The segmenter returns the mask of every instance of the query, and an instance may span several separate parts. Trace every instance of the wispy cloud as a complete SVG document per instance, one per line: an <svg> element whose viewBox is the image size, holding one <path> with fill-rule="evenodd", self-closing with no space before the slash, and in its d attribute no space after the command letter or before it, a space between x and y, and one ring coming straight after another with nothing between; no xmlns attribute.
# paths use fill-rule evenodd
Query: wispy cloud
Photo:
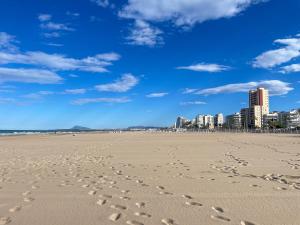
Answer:
<svg viewBox="0 0 300 225"><path fill-rule="evenodd" d="M259 87L264 87L268 89L270 93L270 95L283 95L287 94L291 91L295 89L293 88L292 88L290 83L285 82L278 80L266 80L262 81L255 82L241 83L229 84L222 86L215 87L213 88L201 89L193 93L196 93L194 94L207 95L212 95L226 93L230 93L247 92L251 89L253 89Z"/></svg>
<svg viewBox="0 0 300 225"><path fill-rule="evenodd" d="M79 17L80 15L80 13L68 11L66 13L67 16L75 17Z"/></svg>
<svg viewBox="0 0 300 225"><path fill-rule="evenodd" d="M188 66L185 66L177 67L177 69L185 70L189 70L199 72L207 72L214 73L219 72L226 71L231 69L231 67L217 64L210 64L204 63L201 63L192 65Z"/></svg>
<svg viewBox="0 0 300 225"><path fill-rule="evenodd" d="M204 105L208 103L201 101L188 101L186 102L182 102L179 104L183 106L192 105Z"/></svg>
<svg viewBox="0 0 300 225"><path fill-rule="evenodd" d="M162 32L161 30L157 28L152 26L148 23L142 20L136 20L133 27L130 29L130 33L128 37L126 38L129 44L135 45L148 46L152 47L159 44L163 44L163 40L161 36Z"/></svg>
<svg viewBox="0 0 300 225"><path fill-rule="evenodd" d="M55 22L52 21L52 15L48 14L40 14L38 15L38 19L40 22L40 28L43 30L42 35L47 38L56 38L60 37L63 33L64 32L71 32L76 30L68 25L70 24L59 23Z"/></svg>
<svg viewBox="0 0 300 225"><path fill-rule="evenodd" d="M50 91L40 91L36 93L31 93L21 96L24 98L32 99L36 100L40 100L41 99L45 96L56 94L54 92Z"/></svg>
<svg viewBox="0 0 300 225"><path fill-rule="evenodd" d="M74 31L75 29L68 26L68 25L60 23L48 22L47 23L43 23L39 26L43 29L49 30L60 31Z"/></svg>
<svg viewBox="0 0 300 225"><path fill-rule="evenodd" d="M84 94L88 91L85 89L68 89L63 92L66 94L74 94L72 95L79 94Z"/></svg>
<svg viewBox="0 0 300 225"><path fill-rule="evenodd" d="M63 55L57 54L50 54L43 52L33 52L17 53L1 52L0 50L0 64L18 64L31 65L45 67L50 68L48 69L67 71L76 70L92 72L107 72L106 67L112 65L112 62L117 60L121 57L116 53L100 54L90 57L80 59L70 58Z"/></svg>
<svg viewBox="0 0 300 225"><path fill-rule="evenodd" d="M48 71L49 70L37 69L30 69L20 68L16 69L12 68L8 68L0 67L0 83L9 82L17 82L28 83L49 84L55 84L59 83L63 80L59 75L54 72Z"/></svg>
<svg viewBox="0 0 300 225"><path fill-rule="evenodd" d="M15 103L16 100L13 98L4 98L0 97L0 104L4 104Z"/></svg>
<svg viewBox="0 0 300 225"><path fill-rule="evenodd" d="M148 98L160 98L165 96L169 94L165 92L160 92L158 93L152 93L145 96Z"/></svg>
<svg viewBox="0 0 300 225"><path fill-rule="evenodd" d="M38 19L41 23L42 22L50 21L52 19L52 15L48 14L40 14L38 15Z"/></svg>
<svg viewBox="0 0 300 225"><path fill-rule="evenodd" d="M96 4L101 7L105 8L110 6L110 4L109 0L89 0L92 2Z"/></svg>
<svg viewBox="0 0 300 225"><path fill-rule="evenodd" d="M116 80L112 83L104 84L95 86L95 89L99 91L106 92L124 92L128 91L138 84L139 80L138 78L133 75L129 73L130 74L123 74L120 79Z"/></svg>
<svg viewBox="0 0 300 225"><path fill-rule="evenodd" d="M16 37L4 32L0 32L0 50L3 50L11 52L14 52L18 49L17 48L15 44L19 42L14 38Z"/></svg>
<svg viewBox="0 0 300 225"><path fill-rule="evenodd" d="M198 89L187 88L186 87L182 93L183 94L188 94L196 92Z"/></svg>
<svg viewBox="0 0 300 225"><path fill-rule="evenodd" d="M299 57L300 55L300 36L293 37L295 38L278 39L274 41L275 44L279 44L283 45L283 47L272 50L267 51L256 57L253 63L253 67L262 68L268 69L288 62L295 58ZM294 67L283 67L283 71L289 72L287 71L293 70Z"/></svg>
<svg viewBox="0 0 300 225"><path fill-rule="evenodd" d="M75 100L71 102L71 104L78 105L83 105L93 103L126 103L131 101L131 100L125 97L121 98L84 98Z"/></svg>

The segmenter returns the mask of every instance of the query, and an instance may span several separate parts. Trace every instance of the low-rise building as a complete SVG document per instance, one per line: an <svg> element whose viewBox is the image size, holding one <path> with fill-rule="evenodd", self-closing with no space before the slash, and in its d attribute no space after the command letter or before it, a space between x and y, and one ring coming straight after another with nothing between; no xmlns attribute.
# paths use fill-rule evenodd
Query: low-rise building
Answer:
<svg viewBox="0 0 300 225"><path fill-rule="evenodd" d="M178 128L185 128L185 127L190 121L187 119L183 117L178 117L176 121L175 127Z"/></svg>
<svg viewBox="0 0 300 225"><path fill-rule="evenodd" d="M204 127L209 129L213 129L214 127L214 117L211 115L204 115Z"/></svg>
<svg viewBox="0 0 300 225"><path fill-rule="evenodd" d="M228 128L237 129L241 129L242 127L241 118L241 114L238 112L232 115L227 116L226 119L226 124Z"/></svg>
<svg viewBox="0 0 300 225"><path fill-rule="evenodd" d="M241 124L243 129L246 129L250 127L250 120L249 116L250 118L249 108L242 108L240 112L241 116Z"/></svg>
<svg viewBox="0 0 300 225"><path fill-rule="evenodd" d="M271 113L263 115L263 127L266 128L278 128L280 127L279 120L279 116L278 112L275 112Z"/></svg>

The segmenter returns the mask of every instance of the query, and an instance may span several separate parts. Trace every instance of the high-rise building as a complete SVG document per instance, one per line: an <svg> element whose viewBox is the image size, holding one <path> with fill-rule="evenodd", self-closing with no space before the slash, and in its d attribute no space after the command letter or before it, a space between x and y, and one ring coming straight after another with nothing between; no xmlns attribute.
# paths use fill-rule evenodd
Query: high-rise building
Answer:
<svg viewBox="0 0 300 225"><path fill-rule="evenodd" d="M263 88L257 88L257 90L250 90L249 93L249 123L250 127L255 128L261 128L263 125L263 117L265 114L269 114L269 91Z"/></svg>
<svg viewBox="0 0 300 225"><path fill-rule="evenodd" d="M222 113L219 113L215 115L214 119L214 123L215 127L222 127L224 123L224 117Z"/></svg>

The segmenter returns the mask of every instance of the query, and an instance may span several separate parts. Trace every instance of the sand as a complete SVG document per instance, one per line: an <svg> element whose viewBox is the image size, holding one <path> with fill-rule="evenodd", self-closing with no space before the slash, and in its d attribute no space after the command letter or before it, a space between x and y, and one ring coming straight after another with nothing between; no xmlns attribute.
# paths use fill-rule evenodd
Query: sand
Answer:
<svg viewBox="0 0 300 225"><path fill-rule="evenodd" d="M108 225L113 224L144 225L208 225L212 224L253 225L300 225L300 136L256 134L209 134L143 133L123 133L119 134L99 134L55 135L0 137L0 225L8 224L23 225Z"/></svg>

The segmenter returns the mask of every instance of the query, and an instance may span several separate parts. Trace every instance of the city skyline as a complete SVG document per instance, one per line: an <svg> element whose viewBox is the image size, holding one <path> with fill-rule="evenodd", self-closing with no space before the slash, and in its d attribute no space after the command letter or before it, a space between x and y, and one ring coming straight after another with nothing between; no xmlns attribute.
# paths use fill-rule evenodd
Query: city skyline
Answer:
<svg viewBox="0 0 300 225"><path fill-rule="evenodd" d="M280 0L258 1L244 0L220 2L210 2L201 0L191 1L176 0L173 7L163 7L162 1L127 0L121 1L84 0L59 2L47 0L42 3L34 0L23 2L16 0L3 0L0 4L0 129L47 129L68 128L78 125L93 128L122 128L139 125L152 126L169 126L179 114L191 118L200 113L214 115L221 112L226 116L249 106L247 96L248 90L263 87L270 91L270 111L287 111L300 108L300 35L299 18L300 2L288 0L283 4Z"/></svg>

